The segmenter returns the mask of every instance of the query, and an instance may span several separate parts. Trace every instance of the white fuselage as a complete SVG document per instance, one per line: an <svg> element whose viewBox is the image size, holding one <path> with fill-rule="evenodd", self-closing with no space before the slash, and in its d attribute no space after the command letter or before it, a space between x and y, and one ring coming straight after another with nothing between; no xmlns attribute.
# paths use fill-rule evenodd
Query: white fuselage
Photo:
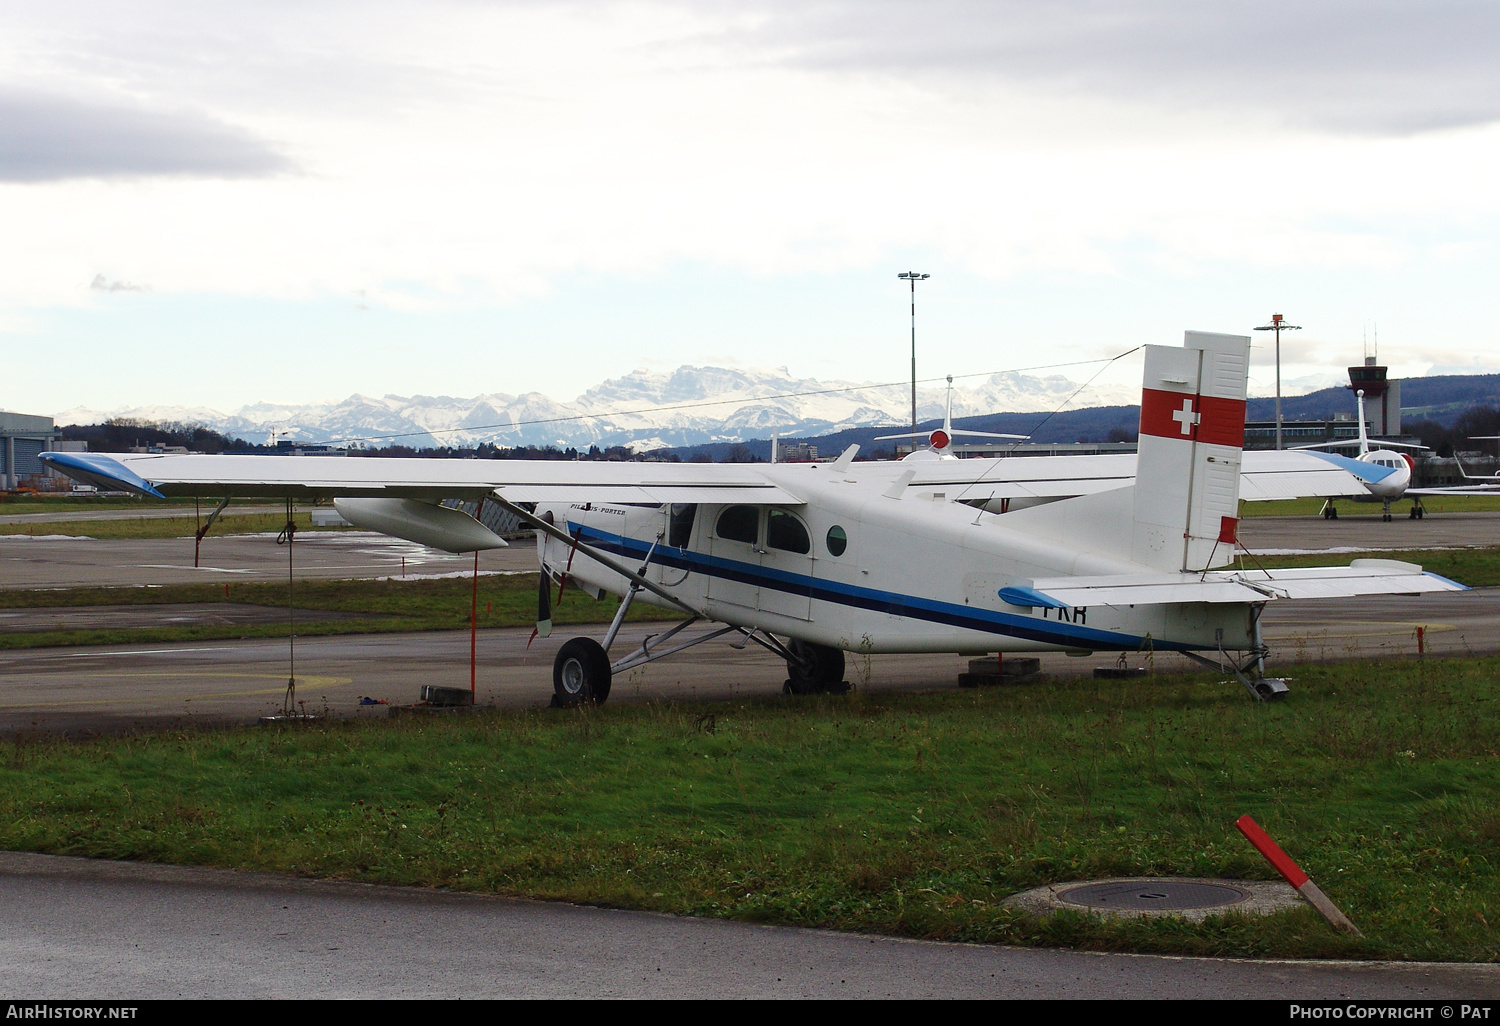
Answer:
<svg viewBox="0 0 1500 1026"><path fill-rule="evenodd" d="M986 513L931 491L889 496L890 474L871 465L791 464L759 468L766 476L806 504L782 507L720 504L696 505L689 528L681 506L674 529L671 507L585 504L538 506L581 540L617 556L634 570L660 537L646 576L710 619L857 652L995 652L1250 648L1249 607L1200 603L1062 609L1011 605L998 592L1039 578L1140 573L1147 568L1033 536L1007 526L1005 516ZM555 577L563 572L597 592L621 594L630 586L622 576L553 538L540 541L543 566ZM664 604L644 590L638 598Z"/></svg>
<svg viewBox="0 0 1500 1026"><path fill-rule="evenodd" d="M1375 449L1358 457L1360 462L1391 468L1393 472L1378 482L1366 482L1371 498L1378 500L1391 500L1400 498L1411 484L1411 465L1407 457L1398 452L1387 449Z"/></svg>

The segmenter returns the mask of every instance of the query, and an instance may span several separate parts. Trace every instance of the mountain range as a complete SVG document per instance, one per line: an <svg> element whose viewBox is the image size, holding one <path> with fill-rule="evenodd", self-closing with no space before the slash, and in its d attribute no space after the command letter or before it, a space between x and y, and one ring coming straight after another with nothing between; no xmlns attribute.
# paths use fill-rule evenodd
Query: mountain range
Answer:
<svg viewBox="0 0 1500 1026"><path fill-rule="evenodd" d="M623 446L639 451L768 437L775 428L787 435L819 435L858 427L894 427L910 423L910 388L793 377L785 368L774 370L683 366L668 373L640 371L601 383L570 402L560 402L536 392L522 394L492 393L469 398L442 396L351 396L340 402L293 405L258 403L227 413L200 407L152 406L101 410L78 407L55 416L58 425L101 423L109 419L201 425L252 442L265 442L272 436L311 442L355 442L377 447L397 443L417 448L487 442L504 445ZM954 416L978 416L1000 410L1030 412L1131 402L1138 398L1138 388L1105 385L1086 389L1065 377L1001 373L973 382L956 382L953 397ZM918 419L942 418L947 386L928 385L918 390Z"/></svg>
<svg viewBox="0 0 1500 1026"><path fill-rule="evenodd" d="M725 446L779 432L784 439L819 438L830 444L858 441L867 448L880 429L898 431L910 420L910 389L905 385L884 386L793 377L785 368L770 370L684 366L667 373L640 371L601 383L570 402L559 402L539 393L492 393L465 399L445 396L351 396L340 402L294 405L257 403L228 414L206 408L155 406L100 410L77 408L56 415L58 425L101 423L109 419L200 425L256 443L275 438L385 446L470 446L480 443L568 447L625 446L635 451ZM1036 441L1102 440L1112 428L1134 431L1139 387L1120 385L1083 387L1062 375L1044 376L1004 373L954 384L953 416L959 427L1034 434ZM1428 417L1446 424L1470 405L1500 403L1500 374L1411 377L1402 383L1402 405L1405 418ZM1283 400L1285 419L1319 419L1354 411L1348 388L1328 388ZM918 390L918 421L930 427L941 421L947 388L929 383ZM1261 421L1273 417L1270 399L1251 399L1248 418Z"/></svg>

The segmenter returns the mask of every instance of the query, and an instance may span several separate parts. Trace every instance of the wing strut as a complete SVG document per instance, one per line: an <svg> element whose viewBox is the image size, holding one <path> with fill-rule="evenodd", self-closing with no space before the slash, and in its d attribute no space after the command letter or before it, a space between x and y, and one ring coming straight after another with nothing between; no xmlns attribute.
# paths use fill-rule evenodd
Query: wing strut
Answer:
<svg viewBox="0 0 1500 1026"><path fill-rule="evenodd" d="M640 587L664 599L691 616L697 617L703 615L664 588L627 568L605 553L575 538L570 534L547 522L497 494L496 501L506 510L528 525L588 556Z"/></svg>
<svg viewBox="0 0 1500 1026"><path fill-rule="evenodd" d="M194 567L199 568L199 552L202 540L209 532L218 518L225 511L231 500L227 495L210 514L206 522L197 527L195 531L195 558ZM195 521L199 515L199 500L195 497Z"/></svg>

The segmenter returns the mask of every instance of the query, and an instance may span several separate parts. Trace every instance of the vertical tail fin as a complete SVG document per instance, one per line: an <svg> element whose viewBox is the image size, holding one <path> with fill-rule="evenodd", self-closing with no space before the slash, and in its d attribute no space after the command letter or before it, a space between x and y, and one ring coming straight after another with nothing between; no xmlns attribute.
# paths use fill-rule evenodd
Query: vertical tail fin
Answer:
<svg viewBox="0 0 1500 1026"><path fill-rule="evenodd" d="M1182 348L1147 346L1142 396L1131 560L1162 570L1195 571L1230 561L1235 548L1250 338L1188 331Z"/></svg>

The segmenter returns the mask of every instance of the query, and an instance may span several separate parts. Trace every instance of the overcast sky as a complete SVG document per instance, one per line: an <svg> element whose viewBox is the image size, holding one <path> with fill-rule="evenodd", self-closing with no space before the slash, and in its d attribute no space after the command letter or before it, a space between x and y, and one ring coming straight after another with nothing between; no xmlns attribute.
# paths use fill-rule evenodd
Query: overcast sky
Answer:
<svg viewBox="0 0 1500 1026"><path fill-rule="evenodd" d="M1394 374L1499 367L1496 228L1500 212L1500 4L1459 2L877 2L263 3L55 3L0 7L0 329L7 344L0 407L38 413L156 403L213 406L385 394L541 391L565 400L607 376L686 363L788 367L795 375L897 381L909 374L907 269L933 274L918 290L918 356L924 377L1106 357L1144 342L1180 343L1183 328L1244 332L1280 311L1304 329L1283 346L1283 379L1309 386L1340 376L1375 335ZM1270 394L1269 351L1258 350L1252 391Z"/></svg>

